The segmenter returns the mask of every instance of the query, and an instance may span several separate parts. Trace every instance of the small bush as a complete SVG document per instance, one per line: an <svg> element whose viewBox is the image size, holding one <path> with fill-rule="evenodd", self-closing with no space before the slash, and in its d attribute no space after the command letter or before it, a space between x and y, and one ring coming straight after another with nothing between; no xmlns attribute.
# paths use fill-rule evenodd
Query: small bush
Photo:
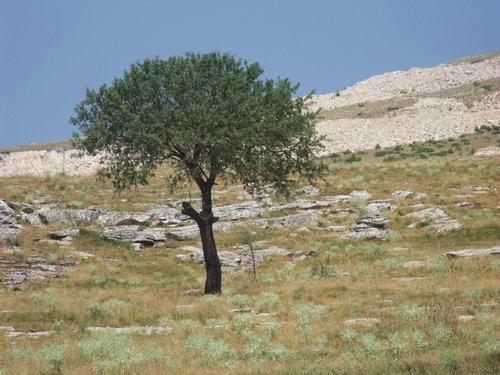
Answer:
<svg viewBox="0 0 500 375"><path fill-rule="evenodd" d="M236 353L224 340L218 340L211 337L198 335L192 335L187 338L186 347L195 351L199 355L201 356L201 361L204 365L213 366L224 366L230 362L235 357Z"/></svg>
<svg viewBox="0 0 500 375"><path fill-rule="evenodd" d="M62 366L65 360L67 350L69 345L66 342L65 344L59 345L47 344L43 345L39 352L35 355L36 359L42 361L47 362L51 365L52 374L62 374Z"/></svg>
<svg viewBox="0 0 500 375"><path fill-rule="evenodd" d="M461 358L460 353L454 350L447 350L441 355L440 362L441 367L451 372L456 372L460 370L461 364Z"/></svg>
<svg viewBox="0 0 500 375"><path fill-rule="evenodd" d="M122 373L130 373L128 370L135 366L153 362L154 363L158 362L164 359L164 353L152 342L148 342L143 346L138 346L135 342L132 337L111 332L101 331L103 332L97 332L89 339L80 341L78 345L81 357L91 362L94 369L97 373L112 373L118 370Z"/></svg>
<svg viewBox="0 0 500 375"><path fill-rule="evenodd" d="M270 311L278 306L279 302L280 299L278 295L272 292L262 292L259 297L256 301L256 304L261 311Z"/></svg>
<svg viewBox="0 0 500 375"><path fill-rule="evenodd" d="M345 162L350 164L359 162L363 159L361 157L354 153L352 153L349 157L345 159Z"/></svg>

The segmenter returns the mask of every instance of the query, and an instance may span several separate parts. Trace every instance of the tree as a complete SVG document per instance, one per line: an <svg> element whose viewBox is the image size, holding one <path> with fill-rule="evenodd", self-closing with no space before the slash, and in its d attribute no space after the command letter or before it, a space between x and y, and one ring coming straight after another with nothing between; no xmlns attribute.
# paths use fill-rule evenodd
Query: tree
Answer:
<svg viewBox="0 0 500 375"><path fill-rule="evenodd" d="M307 101L309 97L292 99L299 85L292 85L288 79L259 79L264 71L258 63L249 64L231 55L215 52L206 54L189 53L181 57L147 59L143 62L132 64L129 70L124 72L123 78L115 78L111 85L103 85L96 91L87 89L86 98L75 107L76 115L70 121L78 127L82 135L74 134L74 144L83 151L93 155L100 153L104 176L112 179L116 191L146 183L160 164L167 163L173 167L172 186L182 181L192 180L198 187L201 195L201 211L197 211L187 202L182 202L182 212L197 223L202 241L207 276L205 287L205 294L221 293L221 269L212 228L217 219L212 213L212 187L221 179L242 182L249 191L255 191L270 183L278 193L288 194L292 174L298 174L313 180L322 169L322 165L314 162L314 155L321 147L321 139L315 132L316 113L308 110Z"/></svg>

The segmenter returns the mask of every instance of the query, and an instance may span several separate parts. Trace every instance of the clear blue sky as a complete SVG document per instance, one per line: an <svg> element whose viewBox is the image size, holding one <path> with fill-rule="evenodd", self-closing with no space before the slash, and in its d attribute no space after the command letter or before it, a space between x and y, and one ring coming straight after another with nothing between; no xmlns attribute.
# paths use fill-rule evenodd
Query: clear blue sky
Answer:
<svg viewBox="0 0 500 375"><path fill-rule="evenodd" d="M334 92L376 74L419 66L431 66L460 57L500 50L500 0L204 0L0 0L0 147L68 139L75 129L69 123L75 105L84 99L85 87L96 88L118 76L134 62L157 56L164 58L189 52L207 52L215 50L232 53L251 62L258 61L263 65L267 77L283 76L302 84L299 95L314 90L318 93Z"/></svg>

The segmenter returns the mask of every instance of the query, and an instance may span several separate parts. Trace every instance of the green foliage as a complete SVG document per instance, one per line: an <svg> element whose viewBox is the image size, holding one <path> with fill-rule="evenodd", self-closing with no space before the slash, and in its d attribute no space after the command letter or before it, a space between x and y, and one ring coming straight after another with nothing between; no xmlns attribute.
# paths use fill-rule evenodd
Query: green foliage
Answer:
<svg viewBox="0 0 500 375"><path fill-rule="evenodd" d="M104 176L112 178L115 188L122 189L132 185L145 184L160 164L166 162L173 167L174 173L171 180L173 184L189 179L196 181L213 181L223 177L240 181L251 190L271 183L279 192L287 193L291 174L298 173L308 178L314 178L324 167L313 161L314 153L321 148L321 138L316 135L315 128L316 113L308 110L307 101L309 97L292 99L299 85L292 85L288 79L259 79L264 71L258 63L249 64L230 55L215 52L206 54L189 53L182 57L172 57L166 60L150 59L132 65L122 78L116 78L110 86L104 84L97 90L87 90L85 99L75 107L76 116L71 119L84 136L75 135L73 143L83 151L92 154L103 151Z"/></svg>

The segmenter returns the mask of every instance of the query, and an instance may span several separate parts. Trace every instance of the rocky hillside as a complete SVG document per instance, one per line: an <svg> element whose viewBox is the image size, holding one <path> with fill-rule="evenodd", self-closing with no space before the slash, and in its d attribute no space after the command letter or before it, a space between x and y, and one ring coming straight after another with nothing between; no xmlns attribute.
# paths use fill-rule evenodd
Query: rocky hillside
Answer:
<svg viewBox="0 0 500 375"><path fill-rule="evenodd" d="M445 139L472 132L475 128L484 125L498 125L500 121L500 53L493 53L486 56L464 59L430 68L414 68L407 71L396 71L372 77L340 92L314 97L313 109L322 109L323 119L318 125L318 131L327 136L325 154L347 150L374 149L377 144L382 147L390 147L400 144L407 144L417 141Z"/></svg>
<svg viewBox="0 0 500 375"><path fill-rule="evenodd" d="M347 150L353 151L381 147L390 147L400 144L407 144L417 141L445 139L473 132L475 128L484 125L498 125L500 121L500 51L486 55L463 59L429 68L413 68L407 71L396 71L369 78L339 92L314 97L312 108L322 110L322 118L318 124L318 131L326 137L324 155ZM97 165L97 158L88 157L80 160L71 157L72 153L61 149L46 151L27 151L0 154L0 176L25 175L49 175L63 173L71 175L88 174L95 172Z"/></svg>

